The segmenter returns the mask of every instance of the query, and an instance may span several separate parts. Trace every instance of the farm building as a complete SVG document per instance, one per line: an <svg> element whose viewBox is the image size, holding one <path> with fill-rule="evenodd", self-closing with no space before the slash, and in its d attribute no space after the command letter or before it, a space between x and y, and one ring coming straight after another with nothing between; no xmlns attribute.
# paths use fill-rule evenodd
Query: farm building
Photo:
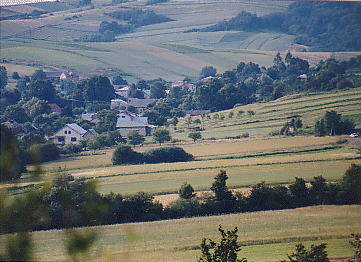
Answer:
<svg viewBox="0 0 361 262"><path fill-rule="evenodd" d="M64 72L59 76L61 77L59 77L61 81L71 81L77 83L79 80L79 75L76 74L76 73L69 71L65 72Z"/></svg>
<svg viewBox="0 0 361 262"><path fill-rule="evenodd" d="M48 138L53 142L58 145L67 145L73 143L79 143L79 141L85 139L90 138L98 133L93 129L86 130L81 127L75 123L71 123L73 124L66 124L52 136Z"/></svg>
<svg viewBox="0 0 361 262"><path fill-rule="evenodd" d="M131 131L136 131L140 134L145 136L149 136L152 134L152 130L156 127L155 126L148 124L148 118L146 117L141 117L135 114L131 113L127 111L122 111L119 115L117 122L116 127L119 131L121 136L126 136L127 133Z"/></svg>
<svg viewBox="0 0 361 262"><path fill-rule="evenodd" d="M58 71L53 71L51 72L45 72L46 78L51 81L53 82L57 82L61 80L64 81L72 81L76 83L79 81L79 75L76 74L76 73L69 71L64 72Z"/></svg>

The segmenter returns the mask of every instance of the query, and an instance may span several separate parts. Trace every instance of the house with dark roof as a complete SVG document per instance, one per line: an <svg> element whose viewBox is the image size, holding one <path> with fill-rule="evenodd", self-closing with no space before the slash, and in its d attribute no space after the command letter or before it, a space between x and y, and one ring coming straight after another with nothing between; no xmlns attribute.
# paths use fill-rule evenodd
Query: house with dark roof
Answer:
<svg viewBox="0 0 361 262"><path fill-rule="evenodd" d="M148 118L146 117L142 117L130 112L126 111L122 111L118 116L116 127L118 129L121 136L126 136L128 132L132 131L136 131L140 134L144 136L149 136L151 135L153 130L156 126L148 124Z"/></svg>
<svg viewBox="0 0 361 262"><path fill-rule="evenodd" d="M50 106L52 114L53 113L60 114L62 110L57 104L47 104Z"/></svg>
<svg viewBox="0 0 361 262"><path fill-rule="evenodd" d="M71 123L73 124L66 124L52 136L48 138L53 142L58 145L67 145L73 143L79 143L79 141L88 138L90 138L98 133L94 130L86 130L81 127L77 124L75 123Z"/></svg>
<svg viewBox="0 0 361 262"><path fill-rule="evenodd" d="M79 81L79 75L76 74L76 73L69 71L61 72L63 71L52 71L50 72L45 72L46 78L51 81L53 82L57 82L61 80L66 81L72 81L76 83Z"/></svg>
<svg viewBox="0 0 361 262"><path fill-rule="evenodd" d="M111 108L114 109L119 109L119 110L130 107L131 106L135 107L137 111L137 113L141 113L147 109L148 109L148 105L153 102L157 100L155 99L142 99L134 98L130 98L126 101L121 99L112 99L111 102Z"/></svg>
<svg viewBox="0 0 361 262"><path fill-rule="evenodd" d="M9 119L9 120L2 123L3 124L9 128L11 128L14 134L19 138L20 138L25 135L31 133L37 134L39 132L38 127L36 127L35 125L27 126L23 125L25 124L21 124L17 123L14 119Z"/></svg>
<svg viewBox="0 0 361 262"><path fill-rule="evenodd" d="M60 77L62 73L61 71L52 71L50 72L44 72L46 76L46 80L47 79L53 82L58 82L60 79Z"/></svg>

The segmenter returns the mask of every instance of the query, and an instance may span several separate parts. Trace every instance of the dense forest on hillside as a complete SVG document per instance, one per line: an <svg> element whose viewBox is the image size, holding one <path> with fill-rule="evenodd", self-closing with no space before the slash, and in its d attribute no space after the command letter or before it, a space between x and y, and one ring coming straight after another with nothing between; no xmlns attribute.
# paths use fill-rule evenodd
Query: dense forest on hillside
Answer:
<svg viewBox="0 0 361 262"><path fill-rule="evenodd" d="M287 9L285 13L274 13L261 17L244 11L227 21L223 21L212 26L198 30L207 32L214 31L226 31L230 30L249 31L261 31L268 30L286 33L296 36L295 43L311 47L311 51L329 51L333 52L344 51L361 51L361 2L306 2L302 1L292 3Z"/></svg>

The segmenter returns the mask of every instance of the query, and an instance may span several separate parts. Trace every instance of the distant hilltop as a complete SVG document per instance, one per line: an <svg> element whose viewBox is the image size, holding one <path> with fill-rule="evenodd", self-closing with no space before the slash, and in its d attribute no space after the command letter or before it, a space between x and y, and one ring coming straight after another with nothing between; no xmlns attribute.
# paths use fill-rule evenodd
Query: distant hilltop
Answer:
<svg viewBox="0 0 361 262"><path fill-rule="evenodd" d="M0 5L1 6L6 6L17 5L26 4L35 3L46 2L50 2L59 1L57 0L1 0Z"/></svg>

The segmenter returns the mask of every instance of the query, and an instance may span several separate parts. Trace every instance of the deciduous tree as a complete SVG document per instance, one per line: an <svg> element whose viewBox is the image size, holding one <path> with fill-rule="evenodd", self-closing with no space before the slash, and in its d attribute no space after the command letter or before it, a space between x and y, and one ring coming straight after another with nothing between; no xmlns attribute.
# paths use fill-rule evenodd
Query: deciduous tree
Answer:
<svg viewBox="0 0 361 262"><path fill-rule="evenodd" d="M27 92L26 90L25 92L25 96L27 100L31 99L32 97L36 97L41 100L45 100L49 102L50 103L54 103L56 99L56 91L54 86L50 80L39 79L29 83Z"/></svg>
<svg viewBox="0 0 361 262"><path fill-rule="evenodd" d="M188 183L186 182L184 182L180 188L179 191L179 197L183 199L190 199L195 196L193 187Z"/></svg>
<svg viewBox="0 0 361 262"><path fill-rule="evenodd" d="M201 262L244 262L248 261L245 258L241 259L238 258L238 253L241 249L239 244L237 243L238 235L238 230L236 226L233 230L224 230L220 224L218 230L221 235L221 239L219 243L216 242L209 238L203 238L201 244L201 256L199 260ZM211 253L211 249L214 249L213 253Z"/></svg>
<svg viewBox="0 0 361 262"><path fill-rule="evenodd" d="M326 250L326 244L324 243L317 245L311 245L311 250L310 248L309 252L301 242L300 244L296 245L296 252L295 252L287 257L290 259L290 262L326 262L330 261Z"/></svg>
<svg viewBox="0 0 361 262"><path fill-rule="evenodd" d="M21 175L21 173L26 171L24 156L20 149L17 138L16 137L10 128L2 124L1 125L1 143L0 166L0 182L8 181L19 178Z"/></svg>
<svg viewBox="0 0 361 262"><path fill-rule="evenodd" d="M127 140L127 142L135 147L136 145L140 145L141 144L145 141L145 137L139 134L139 132L135 131L132 131L128 132L126 136Z"/></svg>
<svg viewBox="0 0 361 262"><path fill-rule="evenodd" d="M153 141L160 144L166 141L171 141L171 136L169 130L163 127L157 127L154 131L152 135L153 139Z"/></svg>
<svg viewBox="0 0 361 262"><path fill-rule="evenodd" d="M189 138L193 139L193 140L195 143L197 139L198 140L202 138L202 136L201 132L197 131L195 132L190 132L188 136Z"/></svg>
<svg viewBox="0 0 361 262"><path fill-rule="evenodd" d="M0 90L4 89L7 84L8 81L7 70L4 66L0 66Z"/></svg>

